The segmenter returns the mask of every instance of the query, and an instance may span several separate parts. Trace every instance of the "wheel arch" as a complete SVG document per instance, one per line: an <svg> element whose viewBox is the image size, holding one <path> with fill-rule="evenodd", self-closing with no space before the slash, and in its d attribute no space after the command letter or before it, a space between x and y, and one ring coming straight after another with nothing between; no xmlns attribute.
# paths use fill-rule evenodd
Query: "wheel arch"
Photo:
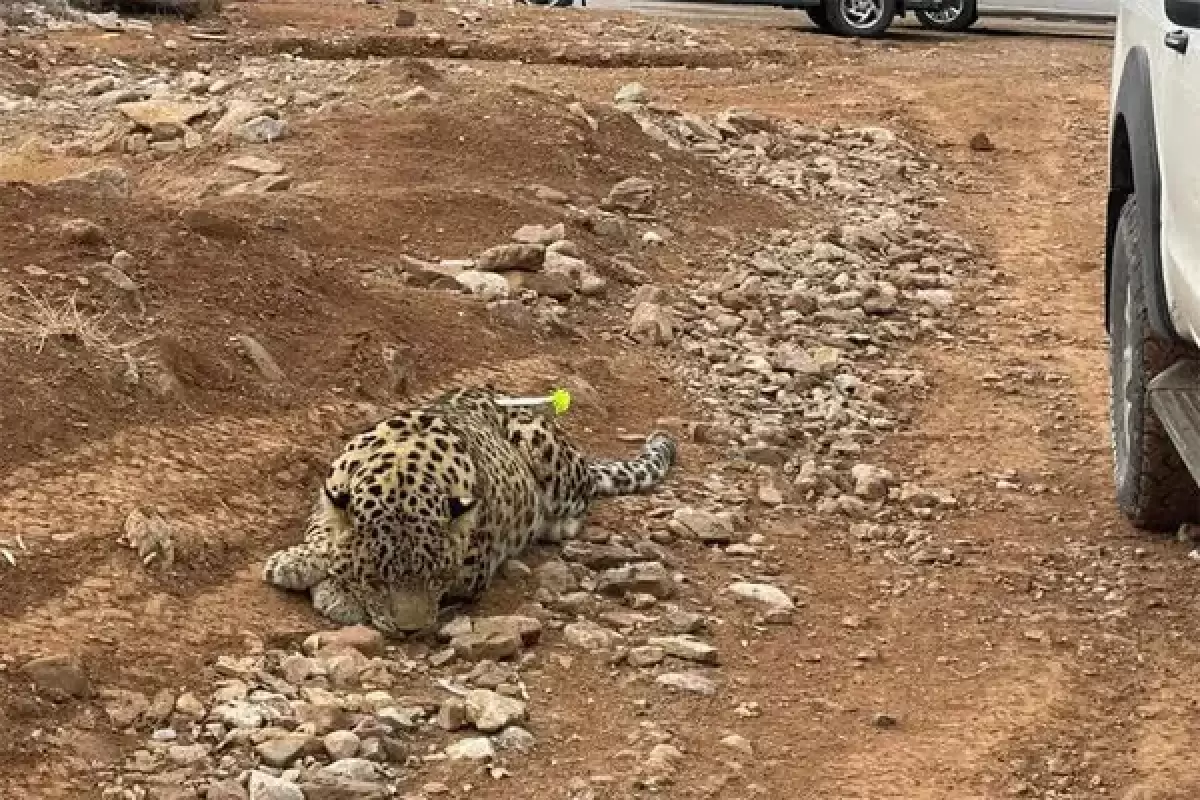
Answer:
<svg viewBox="0 0 1200 800"><path fill-rule="evenodd" d="M1122 208L1130 194L1135 195L1142 218L1142 243L1147 312L1155 334L1168 341L1178 341L1169 312L1162 273L1160 240L1161 228L1161 180L1157 148L1152 81L1148 56L1144 49L1135 46L1125 57L1111 123L1109 165L1109 183L1106 218L1105 297L1105 328L1109 327L1113 248L1117 225Z"/></svg>

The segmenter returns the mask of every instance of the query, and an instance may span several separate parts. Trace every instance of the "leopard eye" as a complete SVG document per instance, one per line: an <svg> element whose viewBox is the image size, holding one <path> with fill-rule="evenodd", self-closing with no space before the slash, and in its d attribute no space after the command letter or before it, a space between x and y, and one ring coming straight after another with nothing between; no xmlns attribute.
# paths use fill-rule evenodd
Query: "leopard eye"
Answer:
<svg viewBox="0 0 1200 800"><path fill-rule="evenodd" d="M452 519L458 519L472 509L475 505L475 499L471 497L449 497L448 502L449 512Z"/></svg>

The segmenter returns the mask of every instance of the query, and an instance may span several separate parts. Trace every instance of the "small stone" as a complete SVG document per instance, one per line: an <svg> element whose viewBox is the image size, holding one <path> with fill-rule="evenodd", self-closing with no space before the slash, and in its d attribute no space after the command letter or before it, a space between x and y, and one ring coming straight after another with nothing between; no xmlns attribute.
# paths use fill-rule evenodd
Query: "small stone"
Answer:
<svg viewBox="0 0 1200 800"><path fill-rule="evenodd" d="M213 782L206 787L204 795L205 800L247 800L247 795L245 789L234 779L226 779Z"/></svg>
<svg viewBox="0 0 1200 800"><path fill-rule="evenodd" d="M314 659L298 654L291 654L283 659L280 665L280 672L286 681L294 685L302 684L312 676L321 673L321 665Z"/></svg>
<svg viewBox="0 0 1200 800"><path fill-rule="evenodd" d="M656 683L664 687L688 693L699 694L705 696L711 696L716 694L717 686L714 681L702 675L695 673L665 673L657 677Z"/></svg>
<svg viewBox="0 0 1200 800"><path fill-rule="evenodd" d="M705 618L698 613L679 610L667 612L663 619L667 629L676 634L696 634L705 628Z"/></svg>
<svg viewBox="0 0 1200 800"><path fill-rule="evenodd" d="M376 714L379 721L393 731L411 731L416 730L425 715L424 709L417 707L408 707L402 708L389 705L378 710ZM384 702L390 703L393 699L388 695Z"/></svg>
<svg viewBox="0 0 1200 800"><path fill-rule="evenodd" d="M121 103L116 106L117 110L127 117L140 129L151 130L157 124L168 124L183 128L193 120L206 114L209 109L208 105L195 103L179 103L163 100L147 100L142 102Z"/></svg>
<svg viewBox="0 0 1200 800"><path fill-rule="evenodd" d="M213 718L230 727L242 729L252 729L262 727L265 721L262 711L252 704L242 701L234 701L215 707L212 712Z"/></svg>
<svg viewBox="0 0 1200 800"><path fill-rule="evenodd" d="M236 129L236 136L247 143L261 144L270 143L282 139L287 135L288 129L287 123L282 120L267 116L260 116L246 122Z"/></svg>
<svg viewBox="0 0 1200 800"><path fill-rule="evenodd" d="M484 659L499 661L512 658L518 655L521 649L521 638L518 634L510 632L494 631L486 634L472 633L459 636L450 642L458 657L468 661L478 661Z"/></svg>
<svg viewBox="0 0 1200 800"><path fill-rule="evenodd" d="M542 245L547 247L565 239L566 235L564 223L558 223L547 228L541 225L524 225L513 234L513 240L518 243Z"/></svg>
<svg viewBox="0 0 1200 800"><path fill-rule="evenodd" d="M753 748L749 741L743 736L736 734L731 734L721 739L720 743L724 746L748 757L752 757L753 753Z"/></svg>
<svg viewBox="0 0 1200 800"><path fill-rule="evenodd" d="M567 625L564 629L564 637L568 644L589 651L600 651L609 649L614 641L612 632L590 621L585 620Z"/></svg>
<svg viewBox="0 0 1200 800"><path fill-rule="evenodd" d="M276 777L261 771L256 770L251 772L248 785L249 791L249 800L305 800L304 794L298 785L293 782Z"/></svg>
<svg viewBox="0 0 1200 800"><path fill-rule="evenodd" d="M312 744L314 738L307 734L289 734L262 742L255 749L261 760L269 766L277 768L285 768L302 755Z"/></svg>
<svg viewBox="0 0 1200 800"><path fill-rule="evenodd" d="M974 133L969 141L969 146L971 150L978 152L989 152L995 150L995 146L986 132L981 132Z"/></svg>
<svg viewBox="0 0 1200 800"><path fill-rule="evenodd" d="M398 106L408 106L429 105L433 104L436 98L432 92L423 86L417 86L409 89L392 98L392 102Z"/></svg>
<svg viewBox="0 0 1200 800"><path fill-rule="evenodd" d="M443 702L439 708L437 723L442 730L452 732L465 728L469 721L467 715L465 699L454 697Z"/></svg>
<svg viewBox="0 0 1200 800"><path fill-rule="evenodd" d="M666 637L652 637L649 641L650 645L662 648L666 654L681 659L714 666L718 661L718 648L693 637L685 635L677 635Z"/></svg>
<svg viewBox="0 0 1200 800"><path fill-rule="evenodd" d="M417 22L417 15L414 11L407 9L400 8L395 11L393 22L394 27L401 27L406 28L415 26Z"/></svg>
<svg viewBox="0 0 1200 800"><path fill-rule="evenodd" d="M99 225L87 219L78 218L65 221L60 228L61 233L67 240L77 244L91 245L104 243L105 237L104 231Z"/></svg>
<svg viewBox="0 0 1200 800"><path fill-rule="evenodd" d="M631 177L620 182L613 186L604 200L601 204L602 209L612 211L616 210L634 213L644 213L653 209L655 203L654 194L654 184L644 178L636 177Z"/></svg>
<svg viewBox="0 0 1200 800"><path fill-rule="evenodd" d="M534 571L539 586L556 594L564 594L574 591L578 588L578 582L567 564L560 560L555 559L546 562L537 567Z"/></svg>
<svg viewBox="0 0 1200 800"><path fill-rule="evenodd" d="M774 608L793 609L795 604L787 594L777 587L766 584L738 582L727 587L730 593L742 599L762 604Z"/></svg>
<svg viewBox="0 0 1200 800"><path fill-rule="evenodd" d="M630 649L626 656L626 660L629 665L638 668L643 668L656 666L664 660L666 654L663 648L658 646L638 646Z"/></svg>
<svg viewBox="0 0 1200 800"><path fill-rule="evenodd" d="M534 737L528 730L516 725L511 725L492 738L494 746L502 750L525 754L531 752L537 743Z"/></svg>
<svg viewBox="0 0 1200 800"><path fill-rule="evenodd" d="M89 683L80 661L76 657L65 655L53 655L28 661L20 670L33 683L39 692L54 699L79 698L87 697L90 693Z"/></svg>
<svg viewBox="0 0 1200 800"><path fill-rule="evenodd" d="M322 741L326 752L333 761L354 757L358 752L361 743L360 739L354 732L343 730L328 733Z"/></svg>
<svg viewBox="0 0 1200 800"><path fill-rule="evenodd" d="M206 716L207 711L203 703L198 700L192 693L183 693L176 700L174 705L175 711L183 716L193 719L202 719Z"/></svg>
<svg viewBox="0 0 1200 800"><path fill-rule="evenodd" d="M116 690L107 690L101 693L104 704L105 711L113 725L118 729L124 729L135 725L149 709L149 702L145 695L139 692L118 689Z"/></svg>
<svg viewBox="0 0 1200 800"><path fill-rule="evenodd" d="M276 175L284 173L285 167L279 162L264 158L249 155L232 159L226 163L229 167L256 175Z"/></svg>
<svg viewBox="0 0 1200 800"><path fill-rule="evenodd" d="M487 272L518 271L538 271L544 266L546 249L542 244L504 244L490 248L482 253L476 261L476 269Z"/></svg>
<svg viewBox="0 0 1200 800"><path fill-rule="evenodd" d="M511 290L509 283L503 275L479 270L466 270L454 276L454 280L473 294L479 296L485 301L491 301L508 297Z"/></svg>
<svg viewBox="0 0 1200 800"><path fill-rule="evenodd" d="M507 697L486 689L478 689L470 692L465 699L465 707L468 720L481 732L490 733L500 731L509 725L524 720L526 713L526 707L524 703L514 698Z"/></svg>
<svg viewBox="0 0 1200 800"><path fill-rule="evenodd" d="M674 579L661 562L653 561L645 561L603 571L597 578L595 592L623 597L629 594L648 594L660 600L664 600L673 596L676 590Z"/></svg>
<svg viewBox="0 0 1200 800"><path fill-rule="evenodd" d="M263 379L270 383L282 383L286 377L282 370L266 348L255 338L241 333L235 338L245 355L258 370Z"/></svg>
<svg viewBox="0 0 1200 800"><path fill-rule="evenodd" d="M784 499L781 491L776 487L769 485L764 485L759 487L758 492L758 498L764 505L773 507L781 505Z"/></svg>
<svg viewBox="0 0 1200 800"><path fill-rule="evenodd" d="M317 771L316 778L317 782L336 783L343 781L355 781L367 783L378 783L386 778L377 765L363 758L346 758L324 767Z"/></svg>
<svg viewBox="0 0 1200 800"><path fill-rule="evenodd" d="M642 303L636 306L631 316L628 328L629 335L644 344L661 345L669 344L674 338L674 323L673 316L669 310L663 306L652 303Z"/></svg>
<svg viewBox="0 0 1200 800"><path fill-rule="evenodd" d="M306 641L306 648L310 654L325 650L332 652L346 648L354 649L368 658L383 656L385 647L385 639L382 633L372 627L361 625L354 625L331 631L318 632L310 650Z"/></svg>
<svg viewBox="0 0 1200 800"><path fill-rule="evenodd" d="M880 712L873 715L872 720L872 726L880 728L890 728L894 727L898 724L898 720L893 716L889 714Z"/></svg>
<svg viewBox="0 0 1200 800"><path fill-rule="evenodd" d="M486 737L473 737L460 740L447 747L445 751L447 756L451 760L471 760L476 761L489 760L495 758L495 750L490 739Z"/></svg>
<svg viewBox="0 0 1200 800"><path fill-rule="evenodd" d="M209 745L201 744L184 745L175 744L168 747L166 752L168 760L172 763L181 766L193 766L203 763L209 754Z"/></svg>
<svg viewBox="0 0 1200 800"><path fill-rule="evenodd" d="M646 104L649 100L649 93L645 87L639 83L634 82L622 86L616 93L614 97L614 103L618 105L629 104Z"/></svg>
<svg viewBox="0 0 1200 800"><path fill-rule="evenodd" d="M724 546L733 542L734 530L732 522L728 516L713 513L688 507L677 509L672 515L672 525L679 533L698 540L703 544Z"/></svg>
<svg viewBox="0 0 1200 800"><path fill-rule="evenodd" d="M514 635L520 638L522 645L529 647L536 645L542 635L543 625L539 620L532 617L516 615L503 615L505 616L484 617L477 619L474 623L474 632L486 636L494 633Z"/></svg>
<svg viewBox="0 0 1200 800"><path fill-rule="evenodd" d="M877 500L887 497L888 487L895 481L891 471L867 464L855 464L851 470L851 476L854 482L854 494L866 500Z"/></svg>

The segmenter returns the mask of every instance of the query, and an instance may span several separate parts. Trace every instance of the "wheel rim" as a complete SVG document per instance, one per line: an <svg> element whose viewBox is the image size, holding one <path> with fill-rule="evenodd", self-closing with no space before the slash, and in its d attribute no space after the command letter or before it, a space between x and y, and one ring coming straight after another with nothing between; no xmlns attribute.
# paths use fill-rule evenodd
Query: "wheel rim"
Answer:
<svg viewBox="0 0 1200 800"><path fill-rule="evenodd" d="M942 25L951 24L955 22L963 13L965 4L965 0L947 0L940 11L928 12L926 16L929 20Z"/></svg>
<svg viewBox="0 0 1200 800"><path fill-rule="evenodd" d="M852 29L862 30L871 28L879 23L883 16L883 0L840 0L840 7L846 21Z"/></svg>

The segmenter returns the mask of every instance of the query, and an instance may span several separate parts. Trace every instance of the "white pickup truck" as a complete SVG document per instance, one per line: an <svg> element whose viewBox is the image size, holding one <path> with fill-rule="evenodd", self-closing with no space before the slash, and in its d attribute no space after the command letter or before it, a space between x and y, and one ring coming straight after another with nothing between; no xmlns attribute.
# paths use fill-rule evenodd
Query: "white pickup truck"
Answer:
<svg viewBox="0 0 1200 800"><path fill-rule="evenodd" d="M1200 137L1200 0L1120 0L1113 66L1107 220L1106 305L1111 381L1110 405L1117 503L1134 524L1147 529L1170 530L1185 522L1200 521L1200 286L1200 158L1194 137Z"/></svg>

